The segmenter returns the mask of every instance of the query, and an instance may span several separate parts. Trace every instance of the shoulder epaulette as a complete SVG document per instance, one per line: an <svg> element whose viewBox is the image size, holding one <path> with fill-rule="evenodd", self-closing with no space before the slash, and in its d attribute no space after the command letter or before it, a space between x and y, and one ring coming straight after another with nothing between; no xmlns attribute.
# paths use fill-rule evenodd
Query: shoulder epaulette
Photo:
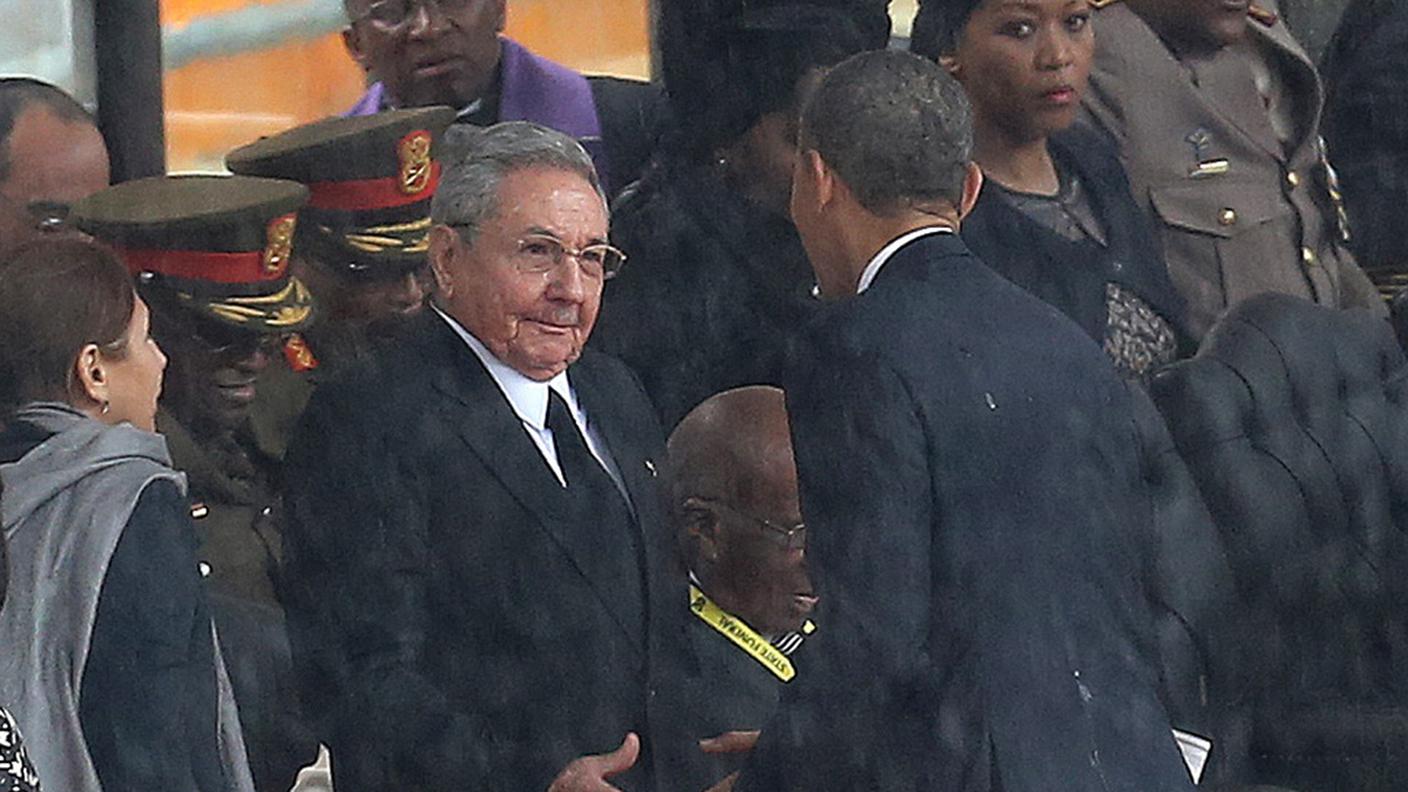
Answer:
<svg viewBox="0 0 1408 792"><path fill-rule="evenodd" d="M312 351L300 334L295 333L291 335L284 345L284 355L291 369L296 372L305 372L318 368L318 362Z"/></svg>

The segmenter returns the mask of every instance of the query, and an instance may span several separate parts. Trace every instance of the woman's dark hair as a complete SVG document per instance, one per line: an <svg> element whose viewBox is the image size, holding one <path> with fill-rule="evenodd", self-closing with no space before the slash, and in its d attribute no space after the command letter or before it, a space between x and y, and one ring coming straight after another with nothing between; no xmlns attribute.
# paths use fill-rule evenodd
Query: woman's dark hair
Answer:
<svg viewBox="0 0 1408 792"><path fill-rule="evenodd" d="M922 0L912 24L909 50L915 54L934 60L955 50L962 31L974 11L983 0Z"/></svg>
<svg viewBox="0 0 1408 792"><path fill-rule="evenodd" d="M135 294L128 270L110 250L97 244L74 238L36 240L18 248L0 266L0 416L30 402L44 400L67 401L75 395L74 362L81 349L88 344L96 344L110 357L120 358L125 352L126 332L135 308Z"/></svg>
<svg viewBox="0 0 1408 792"><path fill-rule="evenodd" d="M702 3L698 0L676 0L661 5L662 55L664 81L678 129L678 146L687 160L708 160L716 149L735 140L767 114L796 109L798 84L811 70L830 67L851 55L873 47L883 47L888 34L888 19L873 3L814 0L810 2L759 3L732 8L730 3Z"/></svg>

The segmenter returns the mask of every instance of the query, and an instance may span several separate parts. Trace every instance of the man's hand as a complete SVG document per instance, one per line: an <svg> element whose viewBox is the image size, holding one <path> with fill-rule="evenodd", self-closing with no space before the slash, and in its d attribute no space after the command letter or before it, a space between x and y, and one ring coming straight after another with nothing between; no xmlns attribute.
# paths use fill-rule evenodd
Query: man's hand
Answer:
<svg viewBox="0 0 1408 792"><path fill-rule="evenodd" d="M755 747L760 735L760 731L732 731L699 741L699 746L703 752L711 754L730 754L747 753ZM732 792L740 774L735 772L704 792Z"/></svg>
<svg viewBox="0 0 1408 792"><path fill-rule="evenodd" d="M760 731L732 731L699 741L699 746L703 752L711 754L724 754L747 753L754 748L760 737Z"/></svg>
<svg viewBox="0 0 1408 792"><path fill-rule="evenodd" d="M584 756L570 762L550 785L548 792L621 792L605 780L633 768L639 756L641 742L635 732L626 735L620 747L606 754Z"/></svg>

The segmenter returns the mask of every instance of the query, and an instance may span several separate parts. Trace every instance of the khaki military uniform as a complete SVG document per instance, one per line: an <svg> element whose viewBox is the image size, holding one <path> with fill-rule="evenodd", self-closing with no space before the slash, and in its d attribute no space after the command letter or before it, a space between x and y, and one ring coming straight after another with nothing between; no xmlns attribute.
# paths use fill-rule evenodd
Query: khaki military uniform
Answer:
<svg viewBox="0 0 1408 792"><path fill-rule="evenodd" d="M1344 246L1342 219L1318 134L1322 100L1321 82L1311 62L1270 5L1250 22L1247 41L1209 56L1179 60L1139 16L1117 2L1095 11L1097 52L1085 109L1117 140L1137 198L1158 226L1172 281L1188 302L1190 331L1198 340L1230 305L1261 292L1282 292L1336 307L1363 307L1385 314L1381 299Z"/></svg>
<svg viewBox="0 0 1408 792"><path fill-rule="evenodd" d="M277 608L276 575L282 547L277 523L278 499L266 459L232 440L229 448L219 449L210 444L201 444L166 410L158 412L157 429L166 437L175 468L188 475L193 515L202 546L200 554L202 570L215 592Z"/></svg>

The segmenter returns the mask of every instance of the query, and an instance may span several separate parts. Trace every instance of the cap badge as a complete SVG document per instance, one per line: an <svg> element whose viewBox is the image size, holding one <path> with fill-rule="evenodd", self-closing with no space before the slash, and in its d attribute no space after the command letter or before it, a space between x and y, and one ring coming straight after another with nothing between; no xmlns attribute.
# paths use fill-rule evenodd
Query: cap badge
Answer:
<svg viewBox="0 0 1408 792"><path fill-rule="evenodd" d="M404 136L398 145L398 154L400 162L400 188L403 193L413 195L422 192L430 185L432 173L431 151L432 137L428 131L420 130Z"/></svg>
<svg viewBox="0 0 1408 792"><path fill-rule="evenodd" d="M290 257L296 223L296 215L289 214L271 220L267 227L266 234L267 242L263 259L263 264L266 274L281 274L287 267Z"/></svg>

